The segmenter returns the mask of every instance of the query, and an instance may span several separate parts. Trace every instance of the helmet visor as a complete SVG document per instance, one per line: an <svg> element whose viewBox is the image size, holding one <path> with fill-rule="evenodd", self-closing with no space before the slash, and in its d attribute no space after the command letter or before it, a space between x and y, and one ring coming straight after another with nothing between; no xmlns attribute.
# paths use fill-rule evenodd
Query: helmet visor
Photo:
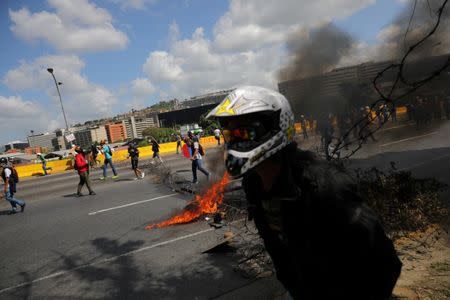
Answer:
<svg viewBox="0 0 450 300"><path fill-rule="evenodd" d="M252 115L241 116L233 118L224 118L219 120L222 127L223 136L228 149L247 152L253 149L265 142L280 130L278 122L279 112L272 112L270 113L260 113Z"/></svg>

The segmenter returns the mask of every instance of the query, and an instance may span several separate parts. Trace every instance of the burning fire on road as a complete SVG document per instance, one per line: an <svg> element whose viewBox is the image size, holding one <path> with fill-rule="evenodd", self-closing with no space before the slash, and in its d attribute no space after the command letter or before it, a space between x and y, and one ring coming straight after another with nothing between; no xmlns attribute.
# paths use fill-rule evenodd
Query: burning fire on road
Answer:
<svg viewBox="0 0 450 300"><path fill-rule="evenodd" d="M207 190L201 195L196 195L194 199L190 202L180 214L176 215L169 219L156 224L149 225L144 228L150 230L155 228L159 228L173 225L178 224L187 223L197 219L204 214L209 214L217 212L218 206L222 203L224 195L224 190L226 186L230 181L230 177L228 173L225 173L221 180L215 183Z"/></svg>

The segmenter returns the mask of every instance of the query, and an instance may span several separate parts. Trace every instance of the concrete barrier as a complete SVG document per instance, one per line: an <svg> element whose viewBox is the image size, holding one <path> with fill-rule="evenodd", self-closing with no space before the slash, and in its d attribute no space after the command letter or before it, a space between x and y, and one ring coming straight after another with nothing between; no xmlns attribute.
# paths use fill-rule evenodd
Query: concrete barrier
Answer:
<svg viewBox="0 0 450 300"><path fill-rule="evenodd" d="M42 168L42 164L38 163L39 164L35 164L21 165L16 167L16 169L20 178L44 175ZM61 159L63 160L51 161L47 162L47 167L51 167L53 171L47 171L50 173L58 173L63 172L69 170L73 170L73 160L69 159ZM175 154L176 152L176 142L170 142L166 143L160 143L160 155ZM113 152L113 162L121 162L127 160L128 154L127 149L121 149ZM200 139L200 142L204 148L209 148L213 147L217 145L217 140L212 136L208 136ZM147 158L153 156L152 147L150 146L146 146L144 147L139 147L140 158ZM103 161L104 157L101 153L98 157L99 161Z"/></svg>

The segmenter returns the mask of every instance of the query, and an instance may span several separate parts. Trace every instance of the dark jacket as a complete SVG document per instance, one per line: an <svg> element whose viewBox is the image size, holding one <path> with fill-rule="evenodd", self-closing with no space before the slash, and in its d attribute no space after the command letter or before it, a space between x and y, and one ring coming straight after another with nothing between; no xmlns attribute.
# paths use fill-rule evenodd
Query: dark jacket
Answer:
<svg viewBox="0 0 450 300"><path fill-rule="evenodd" d="M295 144L286 147L280 154L283 164L281 175L269 192L264 192L261 179L254 171L244 176L243 185L249 204L249 215L253 218L267 250L273 261L279 279L294 298L303 299L388 299L400 273L401 263L397 256L391 240L387 237L374 212L362 201L350 176L331 163L316 159L311 152L299 151Z"/></svg>

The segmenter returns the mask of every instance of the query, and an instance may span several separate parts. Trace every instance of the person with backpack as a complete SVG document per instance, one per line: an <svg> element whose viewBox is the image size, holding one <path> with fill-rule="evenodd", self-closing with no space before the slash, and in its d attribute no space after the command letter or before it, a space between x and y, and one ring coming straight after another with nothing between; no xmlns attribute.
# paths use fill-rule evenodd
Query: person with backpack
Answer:
<svg viewBox="0 0 450 300"><path fill-rule="evenodd" d="M10 203L12 208L9 214L13 214L17 212L17 206L21 206L21 212L24 212L26 204L23 200L20 200L14 197L15 190L16 184L18 181L18 176L17 172L11 164L9 164L7 158L0 158L0 167L2 168L1 173L1 177L4 183L3 188L3 194L6 200Z"/></svg>
<svg viewBox="0 0 450 300"><path fill-rule="evenodd" d="M199 140L193 133L189 131L188 136L190 140L191 151L192 155L190 159L191 159L192 163L192 167L193 179L192 183L196 184L197 182L198 184L197 173L197 169L203 173L208 179L209 181L210 173L210 172L203 167L203 157L205 154L203 148L199 142Z"/></svg>
<svg viewBox="0 0 450 300"><path fill-rule="evenodd" d="M163 161L159 154L159 145L155 139L153 137L151 141L152 146L153 158L152 165L157 158L161 164Z"/></svg>
<svg viewBox="0 0 450 300"><path fill-rule="evenodd" d="M134 143L130 143L128 149L128 157L131 158L131 165L134 172L136 176L136 179L140 179L144 178L145 174L145 173L141 171L138 167L139 157L139 150L137 147Z"/></svg>
<svg viewBox="0 0 450 300"><path fill-rule="evenodd" d="M103 172L103 176L99 178L101 179L99 180L105 180L107 177L107 167L108 163L110 165L114 175L111 177L114 179L118 177L118 175L112 161L112 151L110 147L111 146L106 145L106 141L104 140L102 140L100 144L101 146L101 152L103 153L105 160L104 158Z"/></svg>
<svg viewBox="0 0 450 300"><path fill-rule="evenodd" d="M80 197L84 195L81 192L82 188L85 184L88 189L89 193L89 195L96 195L96 194L92 189L90 184L89 175L89 164L86 158L86 154L84 153L83 149L78 146L75 148L76 156L75 154L74 166L75 170L77 170L80 180L77 189L77 196Z"/></svg>

